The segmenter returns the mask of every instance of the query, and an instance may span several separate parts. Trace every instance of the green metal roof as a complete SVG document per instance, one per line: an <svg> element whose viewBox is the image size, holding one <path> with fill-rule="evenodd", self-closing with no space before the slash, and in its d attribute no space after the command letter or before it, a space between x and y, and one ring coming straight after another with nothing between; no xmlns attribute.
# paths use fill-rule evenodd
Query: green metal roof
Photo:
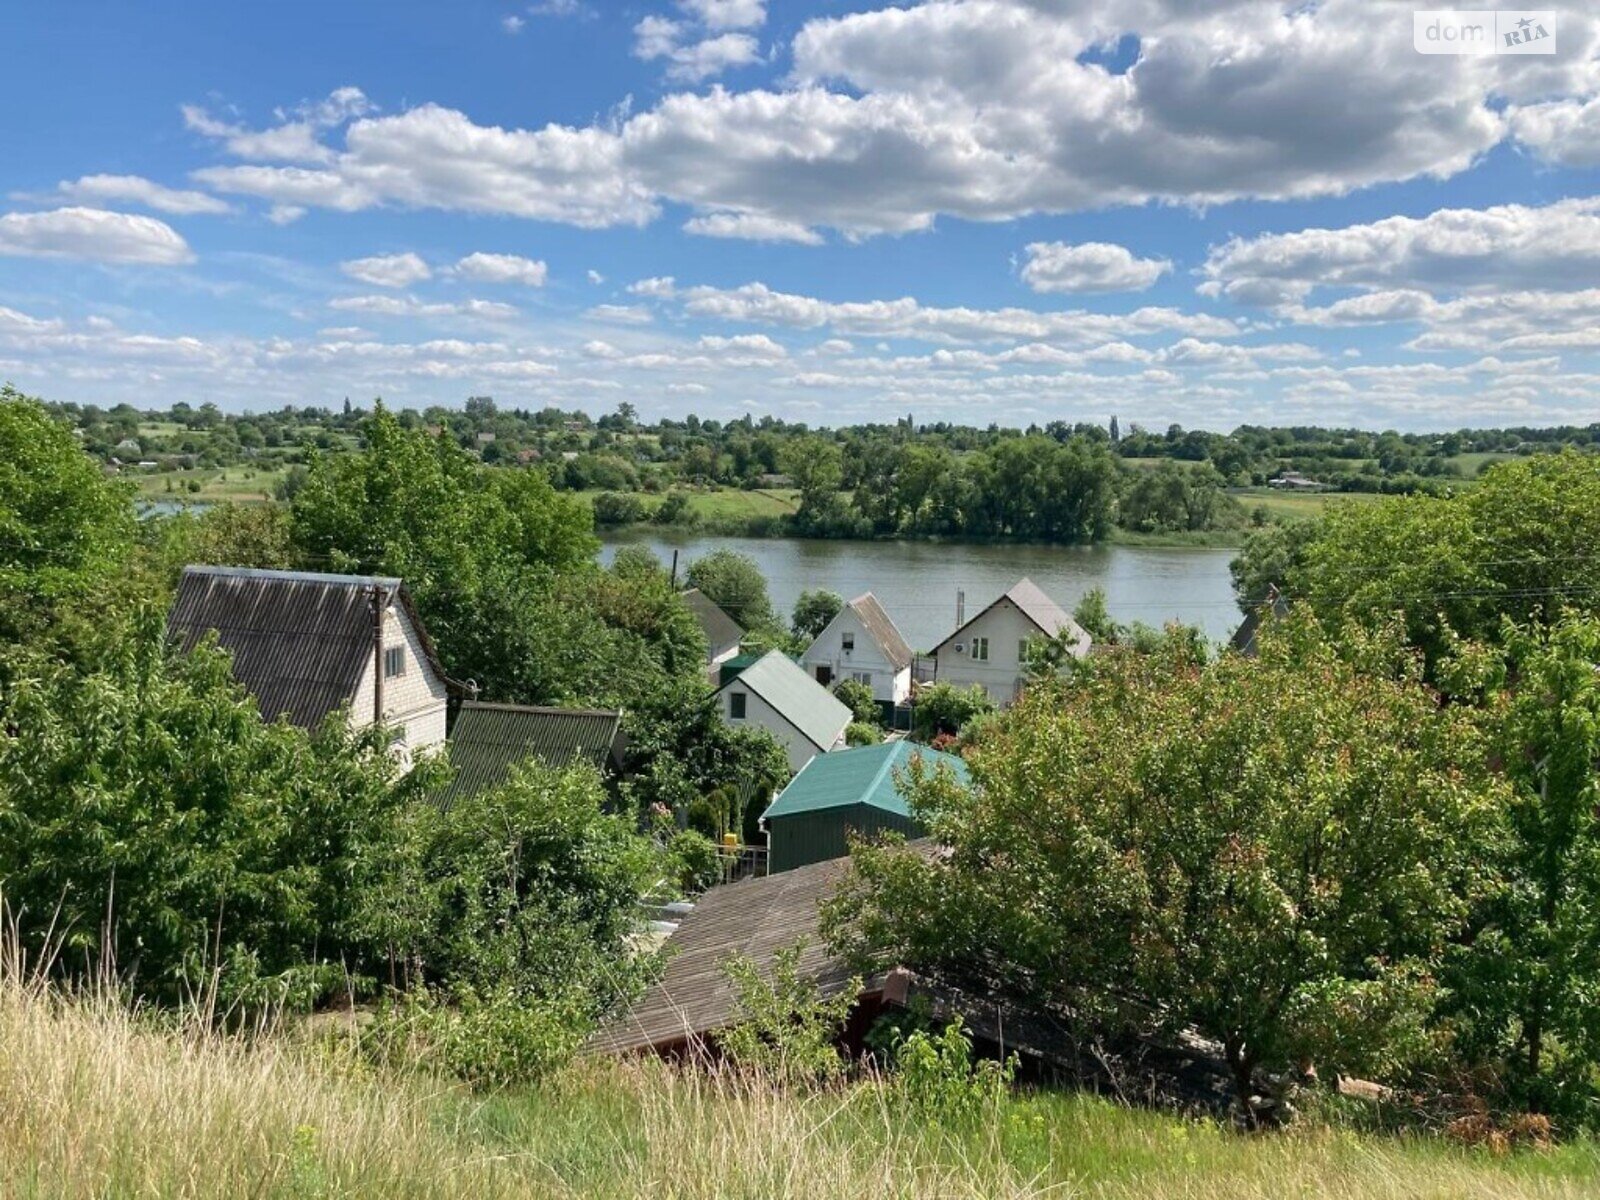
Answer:
<svg viewBox="0 0 1600 1200"><path fill-rule="evenodd" d="M772 649L742 671L735 679L723 684L719 691L740 684L761 698L821 750L829 750L849 723L852 716L850 709L819 684L802 668L780 651Z"/></svg>
<svg viewBox="0 0 1600 1200"><path fill-rule="evenodd" d="M865 805L908 817L908 806L895 785L894 772L906 767L914 756L920 756L926 768L946 764L964 784L969 778L966 764L960 757L901 739L878 745L831 752L814 757L776 798L764 815L764 820L837 807Z"/></svg>
<svg viewBox="0 0 1600 1200"><path fill-rule="evenodd" d="M621 711L611 710L550 708L471 702L463 703L447 746L455 775L439 796L440 805L447 807L453 801L493 787L507 778L515 766L532 757L558 769L580 759L603 769L610 765L620 736Z"/></svg>
<svg viewBox="0 0 1600 1200"><path fill-rule="evenodd" d="M747 668L759 660L762 655L752 652L737 654L720 665L718 682L719 686L726 684L739 675Z"/></svg>

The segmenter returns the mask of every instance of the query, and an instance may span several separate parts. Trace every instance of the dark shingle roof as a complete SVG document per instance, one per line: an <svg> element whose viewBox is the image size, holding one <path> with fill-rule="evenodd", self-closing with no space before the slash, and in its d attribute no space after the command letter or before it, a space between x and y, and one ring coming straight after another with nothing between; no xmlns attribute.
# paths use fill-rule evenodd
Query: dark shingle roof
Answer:
<svg viewBox="0 0 1600 1200"><path fill-rule="evenodd" d="M912 661L913 651L881 604L870 591L848 602L848 607L854 611L887 659L896 671L905 669Z"/></svg>
<svg viewBox="0 0 1600 1200"><path fill-rule="evenodd" d="M184 569L168 620L168 631L186 653L214 629L220 646L232 653L234 677L255 696L264 718L286 717L292 724L314 728L333 710L351 701L373 650L372 590L379 587L407 613L434 671L445 676L400 578L188 565Z"/></svg>
<svg viewBox="0 0 1600 1200"><path fill-rule="evenodd" d="M620 710L547 708L466 701L462 705L448 744L454 775L438 797L442 806L497 785L520 763L533 757L552 767L563 767L574 761L588 761L601 770L613 765L621 747Z"/></svg>
<svg viewBox="0 0 1600 1200"><path fill-rule="evenodd" d="M748 956L764 969L770 968L774 952L804 939L807 946L797 967L801 977L815 980L823 996L841 992L853 976L845 965L827 953L818 934L819 905L831 896L849 865L849 859L837 859L710 889L667 941L667 961L663 977L632 1006L602 1029L589 1044L592 1051L611 1053L665 1047L724 1028L737 1017L737 993L724 972L724 964L736 955Z"/></svg>
<svg viewBox="0 0 1600 1200"><path fill-rule="evenodd" d="M1264 614L1269 613L1273 619L1281 619L1289 614L1289 603L1275 585L1270 586L1265 600L1250 609L1230 640L1231 649L1246 656L1254 656L1257 652L1256 638Z"/></svg>
<svg viewBox="0 0 1600 1200"><path fill-rule="evenodd" d="M731 645L736 645L743 639L745 631L719 606L696 588L690 588L682 593L682 598L706 634L711 652L714 656L718 651Z"/></svg>
<svg viewBox="0 0 1600 1200"><path fill-rule="evenodd" d="M894 775L897 770L907 767L914 757L920 757L930 774L941 764L948 767L963 783L970 777L965 762L958 756L902 740L875 745L835 751L812 758L774 800L763 815L765 820L831 808L864 805L902 816L911 815Z"/></svg>

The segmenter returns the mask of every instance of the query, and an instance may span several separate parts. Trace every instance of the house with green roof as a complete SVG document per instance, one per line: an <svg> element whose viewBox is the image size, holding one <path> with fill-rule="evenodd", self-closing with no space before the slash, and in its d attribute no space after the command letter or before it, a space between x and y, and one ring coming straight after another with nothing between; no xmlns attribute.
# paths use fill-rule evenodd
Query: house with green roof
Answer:
<svg viewBox="0 0 1600 1200"><path fill-rule="evenodd" d="M622 713L618 710L542 707L470 701L462 703L447 744L452 777L438 795L438 802L447 809L454 801L495 787L506 780L517 766L531 759L559 769L577 761L588 762L604 773L614 774L620 770L625 743L621 729Z"/></svg>
<svg viewBox="0 0 1600 1200"><path fill-rule="evenodd" d="M791 771L798 771L816 756L844 745L846 729L852 719L852 711L781 652L773 649L745 667L718 689L716 700L724 720L737 727L756 727L768 730L786 750Z"/></svg>
<svg viewBox="0 0 1600 1200"><path fill-rule="evenodd" d="M912 815L900 789L906 768L917 758L925 769L948 769L964 784L969 778L967 767L961 757L902 740L841 751L814 757L777 796L761 818L767 834L769 874L846 855L849 835L870 835L890 829L911 838L927 834Z"/></svg>

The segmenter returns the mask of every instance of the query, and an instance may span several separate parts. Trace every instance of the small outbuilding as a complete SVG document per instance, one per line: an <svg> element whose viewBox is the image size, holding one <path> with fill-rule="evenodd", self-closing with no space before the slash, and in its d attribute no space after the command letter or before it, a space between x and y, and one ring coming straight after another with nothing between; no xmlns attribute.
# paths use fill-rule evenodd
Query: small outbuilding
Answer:
<svg viewBox="0 0 1600 1200"><path fill-rule="evenodd" d="M778 873L847 855L850 835L872 835L889 829L914 839L927 833L911 814L901 790L900 775L918 758L926 769L949 769L963 784L969 779L966 764L960 757L903 740L839 751L814 757L776 797L761 819L768 835L768 873Z"/></svg>
<svg viewBox="0 0 1600 1200"><path fill-rule="evenodd" d="M707 666L712 681L717 683L720 666L738 655L745 632L727 612L696 588L689 588L680 595L705 634L708 644Z"/></svg>
<svg viewBox="0 0 1600 1200"><path fill-rule="evenodd" d="M851 710L810 677L805 670L777 649L763 654L717 690L716 702L724 720L735 726L765 728L784 748L791 771L799 771L816 756L844 746L846 730L852 719Z"/></svg>
<svg viewBox="0 0 1600 1200"><path fill-rule="evenodd" d="M558 769L577 761L587 762L606 774L619 773L625 748L621 710L542 707L469 701L463 703L447 743L453 777L438 795L440 805L447 808L454 801L498 786L522 763L531 759Z"/></svg>

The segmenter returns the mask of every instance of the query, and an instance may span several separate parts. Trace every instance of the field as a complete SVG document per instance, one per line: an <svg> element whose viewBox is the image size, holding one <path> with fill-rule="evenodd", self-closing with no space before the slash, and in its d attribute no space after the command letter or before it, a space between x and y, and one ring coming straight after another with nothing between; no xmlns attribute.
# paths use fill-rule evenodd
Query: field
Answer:
<svg viewBox="0 0 1600 1200"><path fill-rule="evenodd" d="M1470 452L1453 455L1447 461L1455 466L1463 479L1473 480L1487 467L1499 462L1514 460L1520 456L1515 454L1498 452Z"/></svg>
<svg viewBox="0 0 1600 1200"><path fill-rule="evenodd" d="M1467 1197L1501 1200L1593 1196L1600 1173L1600 1147L1587 1143L1499 1158L1432 1140L1404 1140L1323 1128L1251 1138L1219 1128L1064 1094L1027 1094L1002 1102L966 1129L944 1130L909 1117L881 1083L807 1096L643 1064L581 1063L541 1089L480 1098L424 1078L379 1076L326 1047L315 1051L280 1037L222 1041L173 1023L133 1018L108 1000L66 1003L32 987L0 979L0 1194L17 1198L130 1196L233 1197L758 1197L1037 1196L1208 1200L1324 1196L1348 1200Z"/></svg>
<svg viewBox="0 0 1600 1200"><path fill-rule="evenodd" d="M1229 493L1249 511L1259 507L1265 508L1274 520L1293 521L1319 515L1329 504L1345 502L1358 503L1370 503L1378 497L1372 493L1318 492L1294 493L1265 487L1230 488Z"/></svg>
<svg viewBox="0 0 1600 1200"><path fill-rule="evenodd" d="M127 472L125 477L134 480L138 487L140 500L167 500L225 501L253 503L272 499L276 487L283 477L284 471L235 466L223 469L200 469L163 472ZM198 490L190 489L191 482L200 484Z"/></svg>

